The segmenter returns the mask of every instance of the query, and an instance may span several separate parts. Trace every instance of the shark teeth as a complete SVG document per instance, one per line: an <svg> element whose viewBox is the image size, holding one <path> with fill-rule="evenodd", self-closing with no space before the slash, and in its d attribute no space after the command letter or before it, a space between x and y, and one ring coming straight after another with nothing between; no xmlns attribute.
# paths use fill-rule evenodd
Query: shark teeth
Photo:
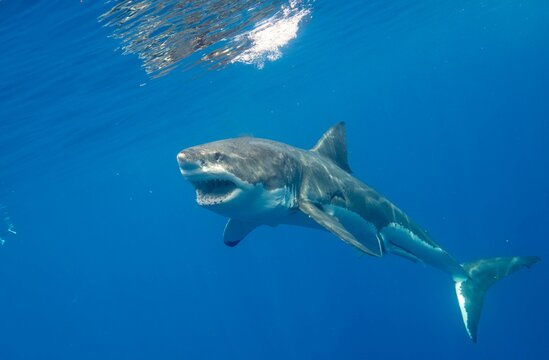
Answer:
<svg viewBox="0 0 549 360"><path fill-rule="evenodd" d="M223 179L207 179L209 180L193 181L192 183L196 190L197 202L200 205L206 206L219 204L225 201L233 192L237 187L235 183L229 180Z"/></svg>

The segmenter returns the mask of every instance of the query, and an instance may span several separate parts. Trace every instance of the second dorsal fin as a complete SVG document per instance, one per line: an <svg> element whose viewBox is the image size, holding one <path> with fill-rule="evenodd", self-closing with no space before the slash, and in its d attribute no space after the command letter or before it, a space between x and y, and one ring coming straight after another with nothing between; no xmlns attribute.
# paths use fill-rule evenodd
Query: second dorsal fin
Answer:
<svg viewBox="0 0 549 360"><path fill-rule="evenodd" d="M350 173L352 172L349 166L347 158L347 151L345 131L345 124L343 121L336 124L326 131L311 150L329 159L344 170Z"/></svg>

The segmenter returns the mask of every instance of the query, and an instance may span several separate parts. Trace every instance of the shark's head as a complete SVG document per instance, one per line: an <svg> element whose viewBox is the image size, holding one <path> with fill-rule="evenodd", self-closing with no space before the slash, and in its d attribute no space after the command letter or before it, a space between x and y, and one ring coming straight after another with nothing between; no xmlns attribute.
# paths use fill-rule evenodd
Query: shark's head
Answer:
<svg viewBox="0 0 549 360"><path fill-rule="evenodd" d="M196 191L196 200L199 205L226 216L236 218L249 219L282 207L291 207L295 196L295 184L299 174L298 163L289 152L281 151L279 147L285 145L266 140L246 137L213 142L188 148L180 152L177 157L181 173L194 187Z"/></svg>

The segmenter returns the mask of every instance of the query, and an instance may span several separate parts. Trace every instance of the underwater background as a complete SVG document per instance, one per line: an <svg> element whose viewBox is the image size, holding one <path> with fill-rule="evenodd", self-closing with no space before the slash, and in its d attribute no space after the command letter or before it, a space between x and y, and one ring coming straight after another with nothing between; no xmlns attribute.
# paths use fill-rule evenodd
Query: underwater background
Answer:
<svg viewBox="0 0 549 360"><path fill-rule="evenodd" d="M547 279L549 190L549 1L437 1L433 0L313 1L3 1L0 9L0 359L362 359L423 357L453 359L536 359L548 356L549 286ZM349 162L356 176L396 203L460 262L495 256L539 255L544 261L495 285L486 297L476 345L465 332L451 279L445 274L391 255L380 259L360 255L327 232L287 226L258 228L235 249L222 244L225 219L197 206L193 189L180 175L175 154L189 146L244 134L272 139L309 149L329 126L341 120L347 123Z"/></svg>

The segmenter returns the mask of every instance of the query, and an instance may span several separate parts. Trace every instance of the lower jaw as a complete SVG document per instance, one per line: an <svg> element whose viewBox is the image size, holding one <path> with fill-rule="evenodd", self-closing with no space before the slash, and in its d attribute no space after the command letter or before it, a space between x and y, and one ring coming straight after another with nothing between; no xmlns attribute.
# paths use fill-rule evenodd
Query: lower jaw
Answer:
<svg viewBox="0 0 549 360"><path fill-rule="evenodd" d="M200 206L210 206L221 205L229 200L230 200L232 193L230 193L223 196L206 198L202 195L197 194L196 201Z"/></svg>
<svg viewBox="0 0 549 360"><path fill-rule="evenodd" d="M195 200L197 201L198 205L203 206L212 206L221 205L223 202L223 200L218 201L214 201L208 200L207 201L200 199Z"/></svg>

